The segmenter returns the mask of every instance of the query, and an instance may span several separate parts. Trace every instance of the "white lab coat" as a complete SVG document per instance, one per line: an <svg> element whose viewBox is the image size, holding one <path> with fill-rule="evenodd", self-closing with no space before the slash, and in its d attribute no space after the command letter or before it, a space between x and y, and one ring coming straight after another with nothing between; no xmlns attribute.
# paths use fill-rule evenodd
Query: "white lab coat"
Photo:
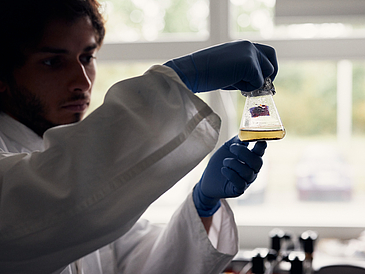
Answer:
<svg viewBox="0 0 365 274"><path fill-rule="evenodd" d="M137 273L219 273L237 252L237 233L232 212L224 201L220 210L214 215L212 233L208 237L197 214L190 194L174 215L171 221L163 228L138 219L150 204L186 174L213 149L217 139L220 121L207 105L187 89L173 70L164 66L154 66L142 76L119 82L108 91L103 105L79 123L50 129L45 134L43 140L23 125L3 113L0 117L0 273L82 273L86 274Z"/></svg>

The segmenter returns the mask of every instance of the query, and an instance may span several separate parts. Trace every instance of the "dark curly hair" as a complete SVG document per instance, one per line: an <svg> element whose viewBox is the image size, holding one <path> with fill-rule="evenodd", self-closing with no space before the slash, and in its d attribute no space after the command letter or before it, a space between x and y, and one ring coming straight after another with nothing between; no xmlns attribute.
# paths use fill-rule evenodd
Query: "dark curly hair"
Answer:
<svg viewBox="0 0 365 274"><path fill-rule="evenodd" d="M21 66L25 61L24 50L34 47L40 42L45 28L49 22L58 19L63 19L72 22L82 17L89 17L94 28L97 42L100 47L102 43L105 35L104 21L100 11L100 4L95 0L9 0L0 2L0 81L11 82L14 68Z"/></svg>

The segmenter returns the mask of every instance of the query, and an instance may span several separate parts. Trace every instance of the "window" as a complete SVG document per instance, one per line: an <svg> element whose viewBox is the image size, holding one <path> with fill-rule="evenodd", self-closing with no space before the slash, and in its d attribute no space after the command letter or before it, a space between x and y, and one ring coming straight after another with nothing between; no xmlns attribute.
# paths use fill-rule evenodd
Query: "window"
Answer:
<svg viewBox="0 0 365 274"><path fill-rule="evenodd" d="M239 225L268 227L273 226L337 227L364 227L365 221L357 212L365 206L365 109L365 58L364 20L354 12L365 8L363 1L356 1L355 10L349 11L341 6L344 1L331 1L331 10L340 7L329 16L326 4L315 9L311 5L329 1L300 1L302 14L289 14L297 9L284 9L289 0L225 0L145 1L141 0L121 1L104 1L110 30L105 43L99 54L99 77L95 86L95 101L101 99L106 89L116 81L143 73L151 65L215 44L237 39L246 39L271 45L276 49L279 61L279 73L274 83L277 91L274 99L288 135L283 140L270 142L264 159L264 167L257 180L240 199L230 200ZM220 115L223 120L220 144L237 133L245 98L238 92L217 91L201 95ZM165 222L197 181L205 165L205 161L159 200L144 215L155 222ZM145 26L148 20L156 20L153 24ZM159 213L154 215L154 207Z"/></svg>
<svg viewBox="0 0 365 274"><path fill-rule="evenodd" d="M102 1L104 14L107 20L106 26L108 30L106 37L106 43L117 42L134 42L174 39L184 40L189 39L205 39L208 35L209 4L207 0L190 0L186 1L168 0L124 0L120 1L111 0L107 1Z"/></svg>

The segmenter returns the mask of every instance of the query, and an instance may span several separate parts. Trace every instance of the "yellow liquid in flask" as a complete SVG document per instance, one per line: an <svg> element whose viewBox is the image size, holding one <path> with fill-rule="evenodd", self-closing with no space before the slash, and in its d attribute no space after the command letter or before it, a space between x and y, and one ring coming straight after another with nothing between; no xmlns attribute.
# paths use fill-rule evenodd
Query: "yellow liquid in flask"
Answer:
<svg viewBox="0 0 365 274"><path fill-rule="evenodd" d="M238 136L241 141L249 141L268 140L279 140L285 137L285 130L280 129L278 130L252 130L240 129L239 132Z"/></svg>

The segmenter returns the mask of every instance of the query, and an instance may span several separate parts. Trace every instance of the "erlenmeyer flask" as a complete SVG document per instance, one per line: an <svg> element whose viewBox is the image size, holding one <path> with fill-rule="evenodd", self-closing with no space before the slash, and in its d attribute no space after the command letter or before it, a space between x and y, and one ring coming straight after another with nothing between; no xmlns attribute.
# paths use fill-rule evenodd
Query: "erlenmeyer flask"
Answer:
<svg viewBox="0 0 365 274"><path fill-rule="evenodd" d="M259 89L249 92L242 92L243 95L247 97L246 100L243 112L238 136L241 141L276 140L282 139L285 135L285 130L283 126L274 102L273 97L275 90L274 86L270 78L269 77L265 79L264 85Z"/></svg>

